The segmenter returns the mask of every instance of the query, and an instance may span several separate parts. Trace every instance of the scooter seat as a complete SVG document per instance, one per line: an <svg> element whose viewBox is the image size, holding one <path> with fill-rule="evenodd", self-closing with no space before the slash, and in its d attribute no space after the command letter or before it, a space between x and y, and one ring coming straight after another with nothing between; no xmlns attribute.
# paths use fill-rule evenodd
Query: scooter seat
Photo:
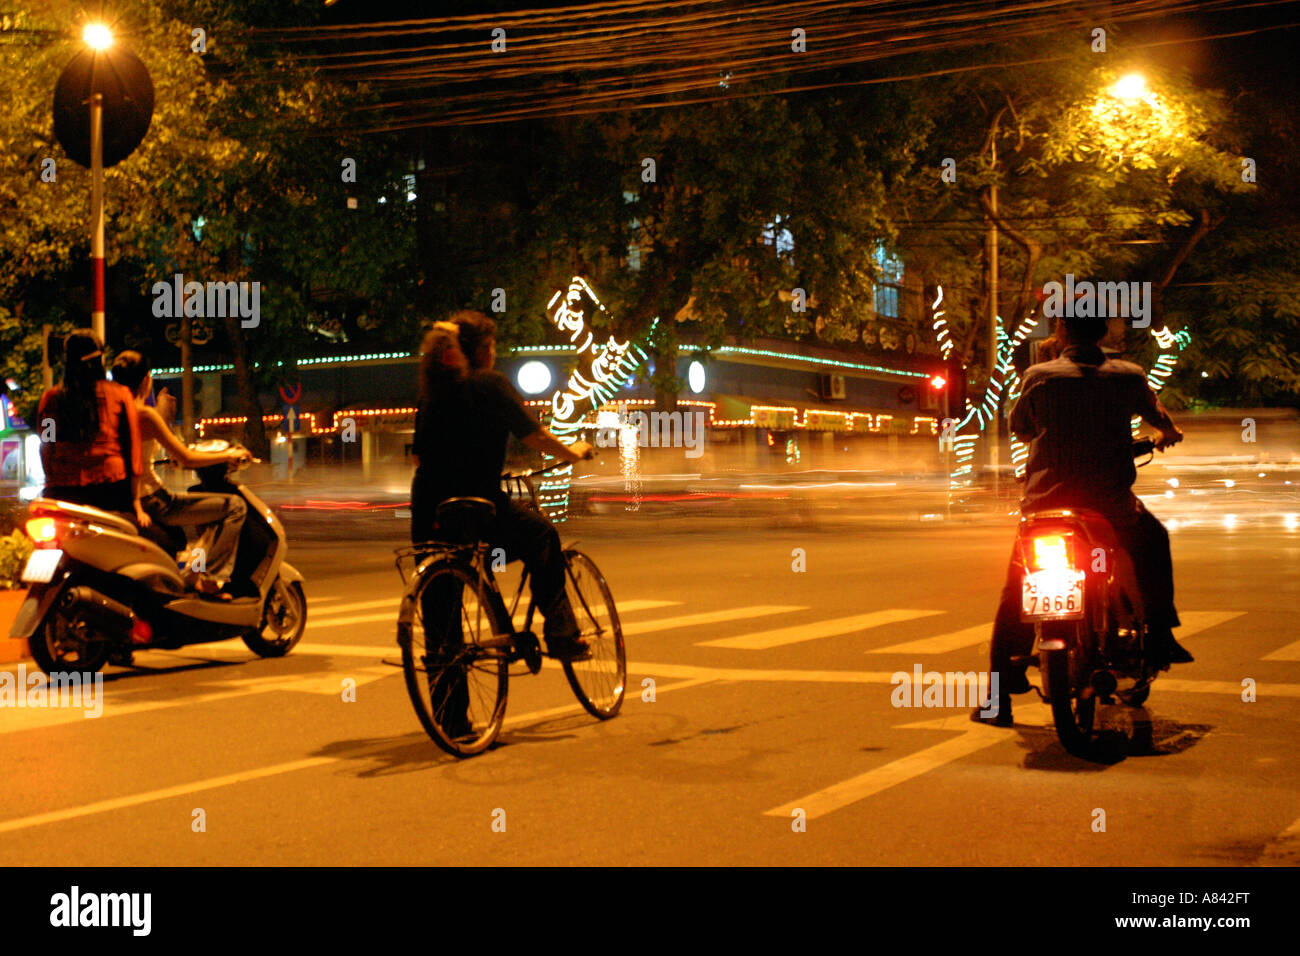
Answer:
<svg viewBox="0 0 1300 956"><path fill-rule="evenodd" d="M1026 512L1021 520L1033 524L1056 522L1081 525L1090 538L1098 543L1110 548L1120 547L1113 525L1107 517L1101 513L1093 510L1081 508L1056 508L1046 510Z"/></svg>
<svg viewBox="0 0 1300 956"><path fill-rule="evenodd" d="M35 516L62 516L98 524L127 534L138 535L139 531L131 521L120 515L89 506L49 498L36 498L29 507L30 513Z"/></svg>

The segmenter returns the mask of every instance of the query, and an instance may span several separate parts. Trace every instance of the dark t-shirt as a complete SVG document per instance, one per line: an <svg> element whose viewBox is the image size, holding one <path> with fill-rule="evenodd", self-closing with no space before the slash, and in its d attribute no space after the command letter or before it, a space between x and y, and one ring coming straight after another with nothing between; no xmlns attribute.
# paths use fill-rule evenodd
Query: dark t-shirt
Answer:
<svg viewBox="0 0 1300 956"><path fill-rule="evenodd" d="M1060 358L1031 366L1025 373L1020 397L1011 413L1010 430L1029 445L1026 488L1022 502L1022 512L1068 507L1093 509L1112 516L1131 513L1137 505L1130 488L1137 478L1131 448L1131 420L1136 415L1160 429L1172 429L1172 421L1152 390L1142 369L1131 362L1108 358L1097 346L1069 346Z"/></svg>
<svg viewBox="0 0 1300 956"><path fill-rule="evenodd" d="M500 484L508 435L523 438L539 430L539 425L506 377L494 371L473 372L464 382L449 385L426 407L423 403L417 411L413 451L421 461L415 478L429 500L422 504L431 505L451 497L470 496L501 502L505 496Z"/></svg>

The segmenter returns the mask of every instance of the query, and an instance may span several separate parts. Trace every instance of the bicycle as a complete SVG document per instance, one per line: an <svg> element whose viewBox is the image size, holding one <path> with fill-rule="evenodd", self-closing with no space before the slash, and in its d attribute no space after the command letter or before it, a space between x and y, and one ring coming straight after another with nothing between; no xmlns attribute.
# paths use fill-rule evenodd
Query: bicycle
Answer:
<svg viewBox="0 0 1300 956"><path fill-rule="evenodd" d="M536 604L531 595L521 630L514 630L515 615L528 574L525 569L508 610L489 561L485 533L496 511L492 503L482 498L454 498L440 504L436 512L440 538L396 550L396 564L405 586L398 617L398 640L408 692L422 726L440 747L456 757L479 755L494 743L503 726L511 666L522 662L534 676L541 670L543 653L538 639L531 630ZM626 687L626 657L622 631L612 594L601 572L589 556L570 545L563 548L566 570L566 588L582 636L592 648L589 657L560 662L575 696L588 713L601 720L613 718L621 709ZM531 478L564 465L559 462L546 468L502 475L502 480L515 497L526 496L534 509L540 510ZM414 564L409 581L403 563L409 558Z"/></svg>

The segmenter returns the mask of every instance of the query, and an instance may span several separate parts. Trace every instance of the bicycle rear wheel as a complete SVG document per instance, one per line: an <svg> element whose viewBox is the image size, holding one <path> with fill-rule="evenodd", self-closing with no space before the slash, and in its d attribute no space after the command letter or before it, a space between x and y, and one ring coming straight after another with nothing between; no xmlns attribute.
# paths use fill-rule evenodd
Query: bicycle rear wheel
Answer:
<svg viewBox="0 0 1300 956"><path fill-rule="evenodd" d="M591 657L586 660L562 663L567 677L578 700L589 713L600 719L607 719L617 714L624 699L626 686L626 656L621 626L610 589L595 563L585 554L575 549L566 549L564 553L569 569L566 579L566 588L581 634L591 647Z"/></svg>
<svg viewBox="0 0 1300 956"><path fill-rule="evenodd" d="M479 599L477 573L468 566L443 561L416 572L404 596L399 614L398 637L409 696L424 729L442 749L460 758L481 753L493 743L501 730L507 701L509 638L498 635L490 609Z"/></svg>

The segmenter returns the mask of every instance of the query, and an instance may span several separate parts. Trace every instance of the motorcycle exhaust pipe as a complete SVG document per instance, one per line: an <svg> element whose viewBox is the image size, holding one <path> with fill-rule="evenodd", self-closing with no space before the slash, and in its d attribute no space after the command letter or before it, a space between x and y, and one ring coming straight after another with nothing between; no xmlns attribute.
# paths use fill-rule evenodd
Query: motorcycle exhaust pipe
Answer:
<svg viewBox="0 0 1300 956"><path fill-rule="evenodd" d="M1100 697L1104 698L1113 695L1117 687L1117 681L1115 676L1110 671L1104 670L1099 670L1092 675L1091 680L1091 685L1095 693Z"/></svg>
<svg viewBox="0 0 1300 956"><path fill-rule="evenodd" d="M135 621L135 616L131 609L93 589L85 586L78 586L69 589L65 595L62 604L65 611L77 610L89 613L105 623L129 629Z"/></svg>

